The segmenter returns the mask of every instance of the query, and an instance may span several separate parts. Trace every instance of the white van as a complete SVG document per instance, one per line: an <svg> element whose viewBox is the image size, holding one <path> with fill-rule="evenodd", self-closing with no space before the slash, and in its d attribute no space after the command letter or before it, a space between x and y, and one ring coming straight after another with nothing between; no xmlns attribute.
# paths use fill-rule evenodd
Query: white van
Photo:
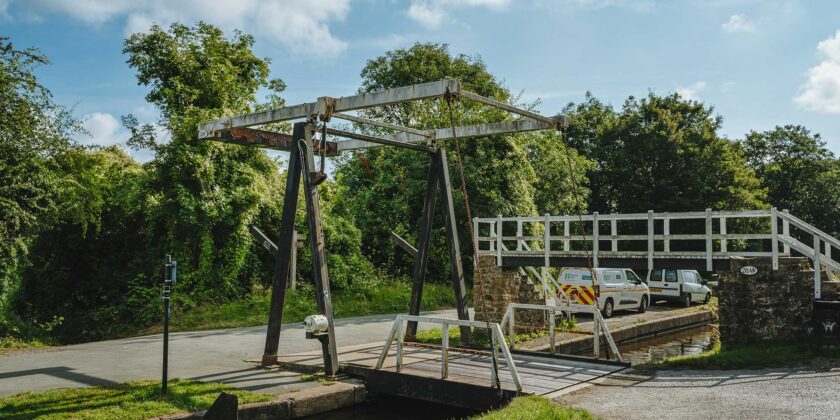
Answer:
<svg viewBox="0 0 840 420"><path fill-rule="evenodd" d="M570 298L572 303L592 305L596 300L599 309L605 318L611 317L615 310L628 309L636 309L640 312L646 312L650 301L649 289L631 269L602 268L593 268L597 281L593 281L591 272L589 268L565 268L560 271L559 282L563 290Z"/></svg>
<svg viewBox="0 0 840 420"><path fill-rule="evenodd" d="M647 278L647 284L651 293L652 303L654 303L658 300L666 300L679 302L686 307L690 307L693 302L697 302L708 303L711 296L711 290L706 286L706 282L696 270L672 269L654 269L649 272Z"/></svg>

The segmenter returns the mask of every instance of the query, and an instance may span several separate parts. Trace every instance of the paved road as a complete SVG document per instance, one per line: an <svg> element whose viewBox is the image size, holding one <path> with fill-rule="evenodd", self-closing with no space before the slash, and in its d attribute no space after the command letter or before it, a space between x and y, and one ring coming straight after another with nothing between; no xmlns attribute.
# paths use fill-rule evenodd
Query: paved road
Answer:
<svg viewBox="0 0 840 420"><path fill-rule="evenodd" d="M162 335L147 336L66 346L47 351L16 353L0 357L0 395L55 388L103 385L143 379L160 379ZM299 382L299 374L268 372L245 361L261 359L266 326L170 334L170 378L185 378L209 381L221 381L238 387L261 392L278 392L292 388L314 386L313 382ZM336 340L341 346L383 341L396 315L378 315L336 319ZM320 344L315 340L305 340L301 324L283 324L279 353L288 354L320 349ZM427 313L448 318L456 318L454 309Z"/></svg>
<svg viewBox="0 0 840 420"><path fill-rule="evenodd" d="M736 371L661 371L651 375L632 373L618 375L599 383L560 397L555 401L584 408L597 417L609 419L648 419L652 418L677 419L741 418L748 419L827 419L840 417L840 367L827 371L818 372L799 369L787 369Z"/></svg>

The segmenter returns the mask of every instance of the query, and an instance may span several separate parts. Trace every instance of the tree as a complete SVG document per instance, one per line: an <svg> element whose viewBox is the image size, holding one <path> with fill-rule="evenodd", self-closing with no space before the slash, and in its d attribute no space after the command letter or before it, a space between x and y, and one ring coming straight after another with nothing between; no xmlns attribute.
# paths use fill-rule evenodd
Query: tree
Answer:
<svg viewBox="0 0 840 420"><path fill-rule="evenodd" d="M751 131L741 143L747 157L749 166L758 174L764 188L768 189L768 201L780 209L788 209L796 216L835 236L840 235L840 161L827 149L819 134L812 134L807 128L797 125L776 126L773 130L761 132Z"/></svg>
<svg viewBox="0 0 840 420"><path fill-rule="evenodd" d="M417 152L387 147L380 147L359 152L338 162L337 177L340 188L337 199L338 210L354 220L363 233L363 250L376 263L398 272L409 273L414 261L400 252L396 258L388 233L392 230L416 244L422 212L428 157ZM554 159L565 152L556 135L534 134L498 136L460 140L468 193L471 199L472 215L478 217L505 215L532 215L542 211L562 211L568 204L569 191L563 180L569 176L564 167L535 169L535 164ZM410 48L395 50L368 62L361 73L362 83L360 93L451 78L459 79L464 89L505 102L513 102L511 94L487 69L480 57L452 55L445 44L418 44ZM443 99L402 104L365 111L368 117L404 126L422 129L450 126L449 108ZM455 125L463 125L499 121L512 118L502 111L467 101L456 101L452 108ZM441 142L448 152L453 182L453 191L463 256L471 256L466 216L455 165L456 159L454 141ZM442 212L438 211L432 236L430 278L442 279L447 276L449 263L445 243ZM572 159L580 166L582 160L575 154ZM551 179L537 177L538 173L555 177ZM537 197L546 208L537 208ZM383 133L379 129L370 133Z"/></svg>
<svg viewBox="0 0 840 420"><path fill-rule="evenodd" d="M619 113L587 93L586 102L566 107L571 117L570 142L579 152L596 162L588 174L591 184L590 210L602 212L699 211L706 208L723 209L749 209L763 206L765 194L753 170L746 166L746 159L739 147L718 134L722 118L713 114L713 109L695 101L685 101L676 94L662 97L652 93L640 100L630 96Z"/></svg>

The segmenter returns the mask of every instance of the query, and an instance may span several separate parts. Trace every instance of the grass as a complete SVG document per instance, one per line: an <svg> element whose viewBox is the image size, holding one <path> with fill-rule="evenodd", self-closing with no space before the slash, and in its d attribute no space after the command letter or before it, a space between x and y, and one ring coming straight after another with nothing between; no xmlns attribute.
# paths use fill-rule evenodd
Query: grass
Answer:
<svg viewBox="0 0 840 420"><path fill-rule="evenodd" d="M306 382L316 382L322 385L329 386L334 385L336 382L325 378L321 376L309 374L306 374L299 377L300 380Z"/></svg>
<svg viewBox="0 0 840 420"><path fill-rule="evenodd" d="M553 420L585 420L594 419L594 417L586 411L582 409L568 407L553 403L546 398L534 396L516 397L509 405L501 409L488 412L472 418L475 420L519 420L530 419Z"/></svg>
<svg viewBox="0 0 840 420"><path fill-rule="evenodd" d="M758 369L808 366L821 366L826 365L836 366L840 359L840 348L823 347L803 342L765 342L726 346L722 346L719 342L709 351L700 355L682 356L677 356L660 361L637 366L641 369L679 369L712 370Z"/></svg>
<svg viewBox="0 0 840 420"><path fill-rule="evenodd" d="M168 397L164 399L160 397L160 381L140 381L114 385L73 389L58 389L41 392L28 392L0 398L0 419L79 419L139 419L207 409L222 391L237 395L240 404L272 400L275 396L264 394L257 394L242 390L238 390L224 384L173 380L168 385Z"/></svg>
<svg viewBox="0 0 840 420"><path fill-rule="evenodd" d="M203 305L184 312L174 311L170 326L173 331L191 331L254 326L266 324L271 295L267 293L256 293L244 299L228 303ZM411 293L411 284L395 282L364 290L335 290L331 296L335 318L340 318L357 316L407 312ZM317 312L315 299L311 289L287 290L283 319L284 323L302 322L305 317ZM429 283L424 286L422 305L422 310L433 310L455 307L454 293L449 285ZM162 331L161 324L139 331L139 334L153 334Z"/></svg>
<svg viewBox="0 0 840 420"><path fill-rule="evenodd" d="M28 340L24 340L12 337L0 337L0 355L15 351L48 348L50 345L42 341L36 339Z"/></svg>

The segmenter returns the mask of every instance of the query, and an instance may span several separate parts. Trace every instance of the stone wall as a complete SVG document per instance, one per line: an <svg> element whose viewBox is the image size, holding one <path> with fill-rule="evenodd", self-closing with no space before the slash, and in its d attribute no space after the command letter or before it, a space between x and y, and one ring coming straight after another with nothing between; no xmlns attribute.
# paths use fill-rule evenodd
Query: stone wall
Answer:
<svg viewBox="0 0 840 420"><path fill-rule="evenodd" d="M475 319L481 321L500 322L510 302L522 303L545 304L535 286L528 282L527 277L520 274L518 269L498 267L496 263L496 256L479 256L473 290L473 304L475 311ZM537 324L541 325L546 321L542 311L518 310L515 315L518 323Z"/></svg>
<svg viewBox="0 0 840 420"><path fill-rule="evenodd" d="M779 257L779 270L772 270L772 260L768 257L761 258L731 259L731 272L721 276L718 292L719 300L720 333L722 344L801 337L806 334L810 323L813 294L813 271L807 258ZM743 275L740 269L745 266L757 267L758 272L754 275Z"/></svg>

